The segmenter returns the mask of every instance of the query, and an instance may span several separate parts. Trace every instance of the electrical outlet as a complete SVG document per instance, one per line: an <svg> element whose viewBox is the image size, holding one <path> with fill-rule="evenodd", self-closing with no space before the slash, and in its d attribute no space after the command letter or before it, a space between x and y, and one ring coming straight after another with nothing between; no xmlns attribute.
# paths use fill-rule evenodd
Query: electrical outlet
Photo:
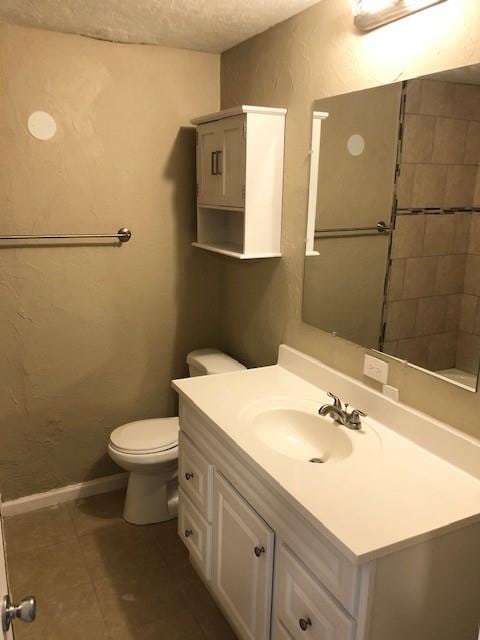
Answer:
<svg viewBox="0 0 480 640"><path fill-rule="evenodd" d="M365 376L367 376L381 383L386 384L388 379L388 373L389 365L385 362L379 359L369 355L365 355L363 372Z"/></svg>

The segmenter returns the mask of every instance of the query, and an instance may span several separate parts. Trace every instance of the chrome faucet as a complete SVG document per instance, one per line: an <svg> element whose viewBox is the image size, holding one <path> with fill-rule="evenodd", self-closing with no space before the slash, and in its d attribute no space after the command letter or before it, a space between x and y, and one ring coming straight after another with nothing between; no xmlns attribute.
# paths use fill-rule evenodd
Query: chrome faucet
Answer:
<svg viewBox="0 0 480 640"><path fill-rule="evenodd" d="M319 415L323 416L327 415L334 419L335 422L353 430L361 430L361 417L365 417L368 415L359 409L353 409L350 413L348 410L349 405L346 403L344 409L340 399L332 393L328 392L328 396L333 399L333 403L322 405L319 410Z"/></svg>

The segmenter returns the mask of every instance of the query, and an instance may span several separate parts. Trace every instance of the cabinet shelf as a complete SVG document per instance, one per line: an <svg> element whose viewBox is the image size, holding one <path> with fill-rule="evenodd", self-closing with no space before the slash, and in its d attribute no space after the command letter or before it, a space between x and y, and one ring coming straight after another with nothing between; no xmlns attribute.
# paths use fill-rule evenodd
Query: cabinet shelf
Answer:
<svg viewBox="0 0 480 640"><path fill-rule="evenodd" d="M269 253L247 254L240 251L238 246L232 243L207 244L193 241L192 246L242 260L249 259L260 259L274 257L281 257L281 253Z"/></svg>
<svg viewBox="0 0 480 640"><path fill-rule="evenodd" d="M286 109L249 106L245 105L191 120L197 127L197 239L193 246L238 259L252 259L280 257L282 195L283 185L284 137Z"/></svg>

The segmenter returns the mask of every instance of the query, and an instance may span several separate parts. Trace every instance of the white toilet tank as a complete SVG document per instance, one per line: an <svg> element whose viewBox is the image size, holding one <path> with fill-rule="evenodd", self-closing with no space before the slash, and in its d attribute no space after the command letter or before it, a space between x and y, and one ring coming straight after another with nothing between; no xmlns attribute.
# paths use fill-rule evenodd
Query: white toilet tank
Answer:
<svg viewBox="0 0 480 640"><path fill-rule="evenodd" d="M224 373L245 370L246 368L240 363L226 354L214 348L206 348L204 349L196 350L189 353L187 357L187 362L189 369L189 373L191 377L214 374Z"/></svg>

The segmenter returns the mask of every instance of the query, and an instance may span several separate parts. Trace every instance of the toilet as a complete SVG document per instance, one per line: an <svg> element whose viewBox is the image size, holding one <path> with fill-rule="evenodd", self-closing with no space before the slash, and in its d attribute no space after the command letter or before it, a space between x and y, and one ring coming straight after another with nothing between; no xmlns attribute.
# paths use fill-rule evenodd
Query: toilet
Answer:
<svg viewBox="0 0 480 640"><path fill-rule="evenodd" d="M178 417L147 419L131 422L114 429L110 436L108 451L111 458L122 468L129 472L129 477L123 516L126 521L135 524L148 524L165 521L176 517L178 498L177 469L178 463L178 443L179 421ZM188 354L187 361L190 376L210 375L245 370L244 366L234 359L218 350L209 348L194 351Z"/></svg>

